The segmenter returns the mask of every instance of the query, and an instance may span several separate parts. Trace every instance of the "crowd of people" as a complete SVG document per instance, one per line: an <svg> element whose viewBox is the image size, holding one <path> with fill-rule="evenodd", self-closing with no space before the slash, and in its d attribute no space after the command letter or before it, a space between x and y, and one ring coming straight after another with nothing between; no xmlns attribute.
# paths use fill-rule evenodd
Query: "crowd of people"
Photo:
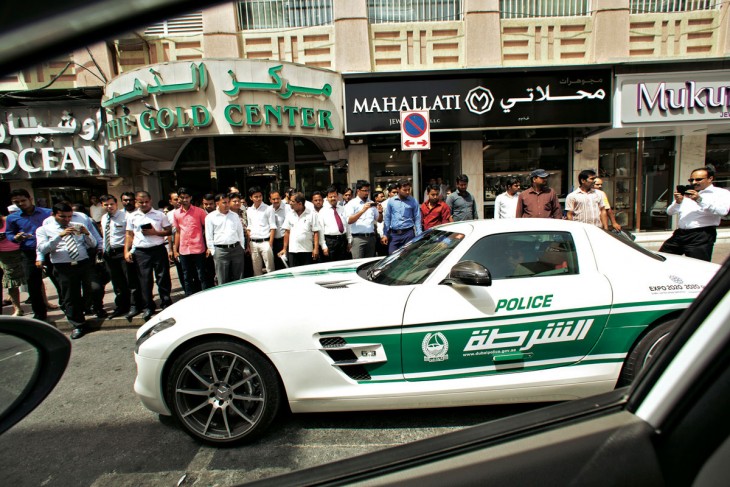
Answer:
<svg viewBox="0 0 730 487"><path fill-rule="evenodd" d="M334 185L312 194L310 200L294 189L266 192L254 186L243 195L236 186L217 194L197 195L183 187L153 208L149 192L143 191L121 193L119 202L115 195L92 196L89 211L63 200L49 209L36 206L28 192L20 188L11 192L12 212L0 221L0 263L3 273L2 287L7 289L15 316L23 315L18 288L26 285L34 318L46 320L49 305L42 277L48 276L57 290L61 308L74 328L70 338L77 339L86 333L86 316L133 318L141 313L147 321L158 309L153 293L155 285L161 310L172 304L171 265L175 264L185 296L222 284L294 266L389 255L423 232L442 223L478 219L476 200L468 190L468 176L458 175L454 193L435 180L429 181L421 205L411 194L411 181L404 179L371 194L371 184L363 179L342 193ZM567 196L565 217L556 193L547 186L548 172L540 168L531 173L531 186L522 192L519 179L508 180L505 192L496 197L494 218L565 218L621 231L601 186L602 182L592 170L583 170L578 177L578 188ZM706 167L693 171L689 187L675 198L667 213L680 215L680 227L661 249L709 260L720 217L728 213L730 191L712 186L714 169ZM116 305L110 314L103 306L104 287L111 281Z"/></svg>

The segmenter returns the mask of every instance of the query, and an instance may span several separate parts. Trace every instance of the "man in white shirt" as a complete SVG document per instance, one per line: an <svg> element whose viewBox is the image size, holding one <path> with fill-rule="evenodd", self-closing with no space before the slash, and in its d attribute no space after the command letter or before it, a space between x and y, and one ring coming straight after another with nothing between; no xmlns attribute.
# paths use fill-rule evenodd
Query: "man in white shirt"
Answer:
<svg viewBox="0 0 730 487"><path fill-rule="evenodd" d="M90 205L89 210L91 219L98 225L106 212L98 196L96 195L90 195Z"/></svg>
<svg viewBox="0 0 730 487"><path fill-rule="evenodd" d="M507 182L506 191L497 196L495 200L494 219L505 219L516 218L516 210L521 184L517 178L510 178Z"/></svg>
<svg viewBox="0 0 730 487"><path fill-rule="evenodd" d="M46 254L53 265L53 271L59 283L64 312L69 322L74 328L70 338L77 339L85 335L85 306L81 291L83 281L89 290L92 286L93 273L92 269L93 263L88 249L94 248L97 242L84 224L72 224L73 211L71 206L65 203L58 203L52 208L53 221L40 226L36 231L37 251L42 254Z"/></svg>
<svg viewBox="0 0 730 487"><path fill-rule="evenodd" d="M278 255L283 256L288 251L290 267L312 264L319 256L319 224L316 211L305 208L306 197L301 193L295 193L290 200L292 210L287 216L283 226L285 231L284 238L284 248Z"/></svg>
<svg viewBox="0 0 730 487"><path fill-rule="evenodd" d="M377 204L369 198L370 194L370 182L363 180L358 180L356 184L356 196L348 202L345 208L345 214L347 217L347 222L350 226L352 238L352 258L356 259L375 256L375 223L383 220L383 214L378 212Z"/></svg>
<svg viewBox="0 0 730 487"><path fill-rule="evenodd" d="M271 204L271 208L274 214L276 226L274 241L272 249L275 257L275 269L278 270L283 269L286 267L282 259L279 254L284 248L284 232L283 225L288 212L291 211L289 205L282 202L281 193L277 191L272 191L269 195L269 199Z"/></svg>
<svg viewBox="0 0 730 487"><path fill-rule="evenodd" d="M247 214L248 224L246 231L250 245L251 254L254 276L259 276L263 274L265 267L266 274L275 270L273 247L276 230L276 223L273 211L267 204L263 203L263 193L261 189L257 187L252 187L249 191L249 196L254 204L246 210Z"/></svg>
<svg viewBox="0 0 730 487"><path fill-rule="evenodd" d="M327 262L339 261L348 259L352 244L352 237L349 224L345 215L344 207L338 204L338 192L336 186L331 186L326 189L327 201L322 207L318 214L320 226L320 231L319 242L323 252L322 261Z"/></svg>
<svg viewBox="0 0 730 487"><path fill-rule="evenodd" d="M679 215L678 227L673 234L662 246L659 251L680 255L685 255L707 261L711 261L716 235L716 229L720 224L722 217L727 215L730 208L730 191L713 185L715 171L713 166L709 165L693 171L689 179L691 187L677 187L678 191L674 193L674 201L666 210L668 215Z"/></svg>
<svg viewBox="0 0 730 487"><path fill-rule="evenodd" d="M166 214L152 208L150 194L145 191L138 191L135 195L137 209L128 215L124 255L128 263L135 263L139 276L141 292L141 306L145 309L143 319L149 320L157 309L153 296L153 273L160 299L162 310L171 305L171 282L169 261L165 238L172 234L170 222ZM134 258L132 253L134 247Z"/></svg>
<svg viewBox="0 0 730 487"><path fill-rule="evenodd" d="M217 209L207 215L205 221L205 232L207 247L207 254L213 256L218 285L239 280L244 277L244 232L240 217L229 209L229 199L227 195L220 193L215 195L214 199Z"/></svg>
<svg viewBox="0 0 730 487"><path fill-rule="evenodd" d="M115 296L115 309L110 316L112 318L126 315L127 319L131 319L142 311L138 306L141 301L139 284L137 279L130 280L130 276L137 276L133 265L127 262L124 258L127 222L126 223L127 213L123 210L118 209L117 199L112 195L104 195L100 198L107 213L101 219L102 236L102 254L108 270Z"/></svg>

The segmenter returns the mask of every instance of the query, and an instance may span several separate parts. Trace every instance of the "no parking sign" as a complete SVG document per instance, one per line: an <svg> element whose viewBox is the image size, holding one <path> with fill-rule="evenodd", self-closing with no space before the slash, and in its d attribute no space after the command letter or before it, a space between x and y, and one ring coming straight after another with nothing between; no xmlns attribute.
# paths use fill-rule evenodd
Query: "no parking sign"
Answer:
<svg viewBox="0 0 730 487"><path fill-rule="evenodd" d="M418 111L402 111L400 115L401 129L401 150L423 150L430 149L430 135L429 110L420 110Z"/></svg>

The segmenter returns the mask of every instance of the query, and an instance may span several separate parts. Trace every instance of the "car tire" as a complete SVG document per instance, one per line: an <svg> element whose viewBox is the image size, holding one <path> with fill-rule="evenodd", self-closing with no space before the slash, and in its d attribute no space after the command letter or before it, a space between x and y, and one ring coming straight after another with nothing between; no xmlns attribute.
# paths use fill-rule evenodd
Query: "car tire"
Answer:
<svg viewBox="0 0 730 487"><path fill-rule="evenodd" d="M166 396L177 422L194 438L216 446L230 445L256 438L268 428L279 411L282 398L280 384L275 369L259 352L241 343L230 341L212 341L194 346L180 355L173 363L166 385Z"/></svg>
<svg viewBox="0 0 730 487"><path fill-rule="evenodd" d="M641 338L630 353L624 364L617 383L617 387L621 387L630 385L640 373L664 347L670 334L674 329L677 320L671 320L662 323L653 328Z"/></svg>

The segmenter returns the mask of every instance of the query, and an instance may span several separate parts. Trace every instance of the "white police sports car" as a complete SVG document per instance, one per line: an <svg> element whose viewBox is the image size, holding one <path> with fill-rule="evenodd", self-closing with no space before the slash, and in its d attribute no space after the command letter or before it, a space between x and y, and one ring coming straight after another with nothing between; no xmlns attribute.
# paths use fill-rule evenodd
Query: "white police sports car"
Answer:
<svg viewBox="0 0 730 487"><path fill-rule="evenodd" d="M135 355L138 372L134 390L148 409L175 418L194 437L213 444L225 444L252 438L264 432L285 404L294 412L313 412L438 407L514 402L557 401L590 396L632 381L672 329L673 321L691 302L720 267L714 264L674 255L655 254L597 228L575 222L538 219L472 221L447 224L428 231L392 256L294 268L232 283L188 297L161 312L138 331Z"/></svg>

